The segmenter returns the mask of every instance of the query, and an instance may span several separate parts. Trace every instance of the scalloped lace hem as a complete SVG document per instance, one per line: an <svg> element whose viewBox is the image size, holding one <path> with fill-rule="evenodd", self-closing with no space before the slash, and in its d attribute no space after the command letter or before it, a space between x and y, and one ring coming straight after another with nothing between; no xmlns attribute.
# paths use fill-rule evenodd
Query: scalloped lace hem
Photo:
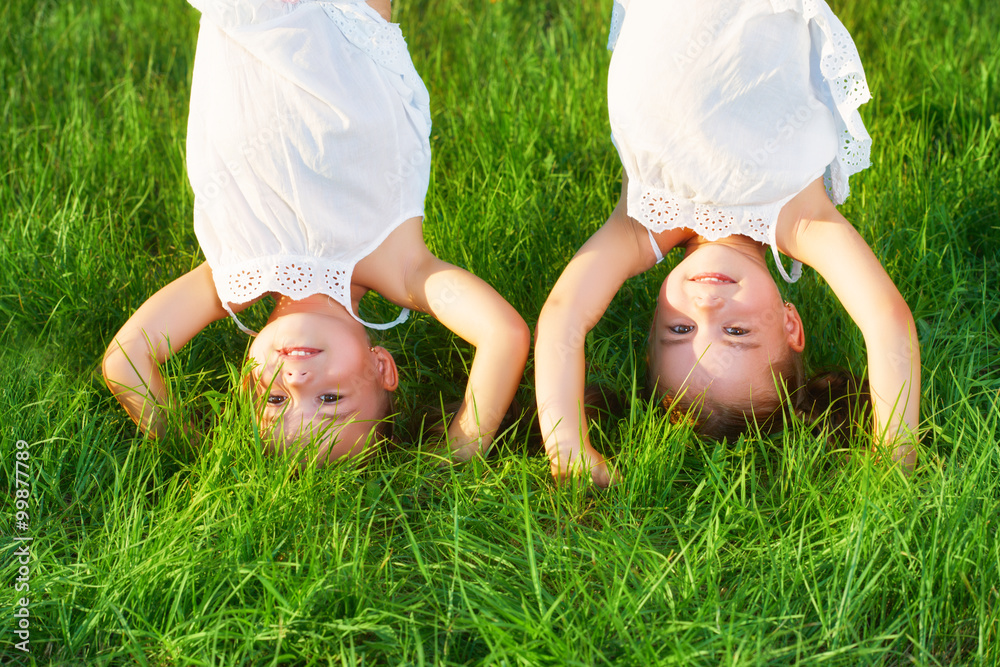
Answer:
<svg viewBox="0 0 1000 667"><path fill-rule="evenodd" d="M228 303L246 303L269 293L278 293L297 300L320 294L330 296L347 310L358 322L372 329L387 329L406 320L410 311L404 308L396 320L386 323L370 323L357 316L353 311L350 296L350 287L353 268L350 263L306 257L294 257L282 256L258 258L231 266L213 268L213 276L218 296L240 328L250 334L255 334L243 326L229 308Z"/></svg>
<svg viewBox="0 0 1000 667"><path fill-rule="evenodd" d="M791 197L777 202L760 205L720 206L694 203L665 189L639 186L634 193L630 176L628 199L628 214L655 233L678 228L688 228L707 239L714 241L735 234L744 235L763 243L770 243L770 230L781 208Z"/></svg>
<svg viewBox="0 0 1000 667"><path fill-rule="evenodd" d="M785 270L777 250L775 235L777 218L781 209L796 193L778 201L762 205L718 206L694 203L665 189L631 185L638 182L630 178L627 206L629 215L654 234L677 228L686 228L713 242L732 235L743 235L771 247L776 265L783 278L790 283L795 282L801 276L801 263L793 261L790 273Z"/></svg>

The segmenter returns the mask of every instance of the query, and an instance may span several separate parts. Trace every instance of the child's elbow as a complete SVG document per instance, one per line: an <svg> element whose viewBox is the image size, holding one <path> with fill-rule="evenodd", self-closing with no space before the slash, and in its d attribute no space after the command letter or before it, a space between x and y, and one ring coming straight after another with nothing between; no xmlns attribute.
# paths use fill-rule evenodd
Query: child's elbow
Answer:
<svg viewBox="0 0 1000 667"><path fill-rule="evenodd" d="M120 338L116 337L111 343L105 352L102 362L102 374L105 382L113 394L117 396L122 392L144 382L144 374L148 373L153 361L148 358L148 354L144 355L142 350L123 342Z"/></svg>
<svg viewBox="0 0 1000 667"><path fill-rule="evenodd" d="M539 338L539 335L543 332L550 334L554 332L559 332L570 326L575 314L569 300L560 297L554 290L545 301L540 312L536 326L536 342Z"/></svg>
<svg viewBox="0 0 1000 667"><path fill-rule="evenodd" d="M518 372L522 372L527 362L530 347L531 337L530 331L522 316L512 307L508 306L500 315L492 320L488 336L484 343L490 351L490 356L503 359L509 366L511 370L517 369Z"/></svg>
<svg viewBox="0 0 1000 667"><path fill-rule="evenodd" d="M116 339L111 344L105 352L102 361L102 373L104 381L112 392L116 394L121 386L124 384L129 374L134 374L134 370L128 360L127 356Z"/></svg>
<svg viewBox="0 0 1000 667"><path fill-rule="evenodd" d="M888 315L888 319L899 327L904 327L915 331L914 319L911 310L902 295L896 294L894 298L887 304Z"/></svg>
<svg viewBox="0 0 1000 667"><path fill-rule="evenodd" d="M512 313L507 317L505 322L506 336L508 343L512 363L518 363L522 369L527 361L531 343L531 333L529 328L521 315L511 308Z"/></svg>
<svg viewBox="0 0 1000 667"><path fill-rule="evenodd" d="M910 349L917 353L919 352L919 342L914 318L911 311L905 302L900 299L898 304L894 305L889 314L888 321L897 341L901 341L907 349Z"/></svg>
<svg viewBox="0 0 1000 667"><path fill-rule="evenodd" d="M870 325L861 329L869 345L874 345L883 350L890 349L898 353L901 346L907 350L919 351L919 345L915 322L911 311L901 296L882 303L879 309L879 317L873 319Z"/></svg>

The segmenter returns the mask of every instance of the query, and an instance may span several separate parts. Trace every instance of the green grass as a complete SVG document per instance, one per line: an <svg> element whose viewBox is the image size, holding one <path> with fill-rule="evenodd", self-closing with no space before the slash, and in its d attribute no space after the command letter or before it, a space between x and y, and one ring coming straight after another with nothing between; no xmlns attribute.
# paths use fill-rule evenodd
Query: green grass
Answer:
<svg viewBox="0 0 1000 667"><path fill-rule="evenodd" d="M157 443L143 439L103 386L97 366L110 336L153 290L200 262L183 159L187 99L198 17L185 3L11 1L0 6L0 481L6 491L0 521L0 661L72 665L465 664L659 664L1000 665L1000 418L1000 45L1000 11L993 0L936 3L872 1L834 4L859 46L875 98L862 111L874 140L873 167L857 176L843 210L874 248L912 307L922 344L925 434L918 471L907 480L860 455L845 463L796 426L779 438L748 437L725 445L701 441L636 400L621 417L603 419L596 440L619 458L626 480L611 491L553 486L529 415L516 424L486 460L443 470L421 448L421 407L458 399L471 350L428 317L416 317L383 337L401 361L402 447L362 469L344 466L292 476L288 463L260 456L246 407L227 391L248 341L228 321L212 326L171 363L168 374L184 411L205 422L210 435L195 448L174 434ZM491 282L533 325L545 296L569 257L611 210L621 173L605 121L606 32L611 2L397 0L395 11L432 98L434 163L425 230L433 250ZM628 282L590 338L591 377L631 395L653 297L665 268ZM805 315L811 364L863 367L862 337L822 282L809 270L787 293ZM14 650L16 561L12 536L31 534L30 656ZM31 443L30 531L14 529L16 441ZM531 406L530 365L518 400Z"/></svg>

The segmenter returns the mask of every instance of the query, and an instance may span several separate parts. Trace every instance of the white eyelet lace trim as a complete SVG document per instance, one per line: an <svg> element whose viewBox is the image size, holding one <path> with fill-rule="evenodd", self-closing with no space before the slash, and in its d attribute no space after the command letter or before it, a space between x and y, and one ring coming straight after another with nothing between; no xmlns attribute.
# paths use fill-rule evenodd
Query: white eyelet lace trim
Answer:
<svg viewBox="0 0 1000 667"><path fill-rule="evenodd" d="M429 101L425 87L413 65L402 32L397 24L386 22L368 3L359 0L345 2L329 1L318 1L320 6L349 41L370 57L379 66L402 77L405 90L412 99L407 108L417 107L425 128L429 134L431 123Z"/></svg>
<svg viewBox="0 0 1000 667"><path fill-rule="evenodd" d="M613 6L607 48L609 51L613 51L617 42L625 15L629 0L615 0Z"/></svg>
<svg viewBox="0 0 1000 667"><path fill-rule="evenodd" d="M298 300L319 293L325 293L342 303L350 303L349 293L351 266L345 263L309 257L276 256L255 258L237 265L212 270L221 300L236 303L245 303L265 293L276 292Z"/></svg>
<svg viewBox="0 0 1000 667"><path fill-rule="evenodd" d="M689 228L709 240L717 240L733 234L745 235L763 243L769 243L770 221L775 219L786 200L759 206L720 207L694 203L665 189L639 187L637 192L633 193L630 180L628 213L655 233L682 227Z"/></svg>
<svg viewBox="0 0 1000 667"><path fill-rule="evenodd" d="M352 266L347 263L311 257L278 256L257 258L237 265L213 270L213 277L220 298L240 328L254 336L252 331L244 327L228 307L228 303L246 303L266 293L279 293L294 299L303 299L316 294L326 294L343 306L352 316L367 327L379 330L387 329L406 320L410 311L404 308L397 320L387 323L370 323L356 316L352 309L350 290L352 271Z"/></svg>
<svg viewBox="0 0 1000 667"><path fill-rule="evenodd" d="M627 196L628 213L653 233L684 227L713 242L734 234L747 236L761 243L771 246L777 268L787 282L795 282L801 275L801 263L793 262L790 274L785 271L777 250L775 235L777 217L781 208L793 195L777 202L756 206L720 207L694 203L665 189L633 187L633 183L639 182L630 178ZM660 250L654 241L654 251Z"/></svg>
<svg viewBox="0 0 1000 667"><path fill-rule="evenodd" d="M774 12L795 11L819 28L824 37L820 46L820 70L831 92L836 110L840 136L837 156L829 168L824 178L829 195L835 204L841 204L849 195L849 177L870 166L871 139L858 112L859 107L871 99L861 60L850 34L826 3L821 0L770 0Z"/></svg>

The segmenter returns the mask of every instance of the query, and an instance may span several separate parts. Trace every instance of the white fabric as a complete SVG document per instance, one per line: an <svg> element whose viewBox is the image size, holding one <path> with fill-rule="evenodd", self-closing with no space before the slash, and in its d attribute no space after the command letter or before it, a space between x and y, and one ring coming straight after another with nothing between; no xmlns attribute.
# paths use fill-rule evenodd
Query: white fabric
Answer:
<svg viewBox="0 0 1000 667"><path fill-rule="evenodd" d="M400 30L360 0L282 2L278 0L191 0L202 15L191 93L187 153L188 172L195 195L194 227L212 271L219 297L226 305L244 303L269 292L301 299L319 293L330 295L357 318L352 309L350 285L354 267L405 220L422 215L430 168L430 123L428 94L411 62ZM405 319L406 310L395 323L365 325L383 329Z"/></svg>
<svg viewBox="0 0 1000 667"><path fill-rule="evenodd" d="M617 42L624 18L629 4L629 0L615 0L612 9L612 15L609 32L609 37L607 49L613 51Z"/></svg>
<svg viewBox="0 0 1000 667"><path fill-rule="evenodd" d="M656 264L660 263L664 260L664 256L654 236L652 231L647 228L647 232L649 240L656 258Z"/></svg>
<svg viewBox="0 0 1000 667"><path fill-rule="evenodd" d="M815 179L824 175L830 197L838 205L848 196L848 177L868 166L871 142L856 109L870 98L858 52L845 28L822 0L615 0L608 48L614 50L609 72L608 103L612 136L629 179L627 213L655 233L682 226L712 240L739 233L771 245L778 260L774 237L777 215L783 205ZM801 267L796 263L790 277L778 261L778 267L787 281L795 280Z"/></svg>

